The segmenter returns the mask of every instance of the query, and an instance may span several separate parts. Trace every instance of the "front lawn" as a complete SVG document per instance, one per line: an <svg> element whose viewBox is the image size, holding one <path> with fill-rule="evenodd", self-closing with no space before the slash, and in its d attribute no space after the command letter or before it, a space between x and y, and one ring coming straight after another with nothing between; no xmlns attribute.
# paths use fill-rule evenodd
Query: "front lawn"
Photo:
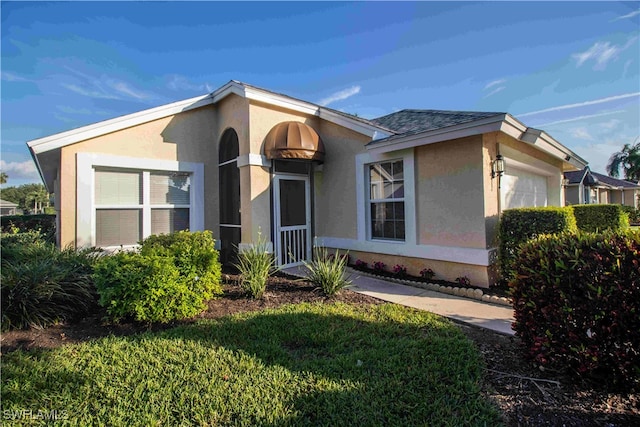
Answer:
<svg viewBox="0 0 640 427"><path fill-rule="evenodd" d="M15 351L2 356L2 411L4 420L14 415L27 425L40 416L56 415L62 424L77 425L369 425L500 425L499 412L481 394L482 361L477 350L454 324L438 316L395 305L352 305L336 302L331 304L306 303L206 320L168 330L123 337L110 337L49 350Z"/></svg>

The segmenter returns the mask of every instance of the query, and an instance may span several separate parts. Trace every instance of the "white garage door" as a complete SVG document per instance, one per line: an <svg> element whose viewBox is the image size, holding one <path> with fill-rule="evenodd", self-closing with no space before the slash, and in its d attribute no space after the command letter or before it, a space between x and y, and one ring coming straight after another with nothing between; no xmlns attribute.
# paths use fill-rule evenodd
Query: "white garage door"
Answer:
<svg viewBox="0 0 640 427"><path fill-rule="evenodd" d="M534 207L547 206L547 177L516 169L508 169L501 179L501 205L503 210L505 209L525 207Z"/></svg>

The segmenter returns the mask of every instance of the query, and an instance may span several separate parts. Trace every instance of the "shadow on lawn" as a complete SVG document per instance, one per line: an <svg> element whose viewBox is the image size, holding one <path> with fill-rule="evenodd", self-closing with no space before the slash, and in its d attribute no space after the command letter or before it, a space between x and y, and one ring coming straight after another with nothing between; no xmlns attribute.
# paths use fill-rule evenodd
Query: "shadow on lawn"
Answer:
<svg viewBox="0 0 640 427"><path fill-rule="evenodd" d="M409 324L393 320L394 307L380 306L369 309L374 319L367 321L337 313L327 314L308 305L309 311L301 312L292 307L274 312L264 312L241 318L228 316L213 323L202 323L178 328L161 333L162 337L196 340L206 345L249 354L269 366L279 366L313 381L328 381L337 385L326 387L334 390L313 391L301 390L289 398L295 416L277 424L312 425L434 425L441 424L462 425L474 419L487 421L488 426L498 423L496 412L481 398L478 385L481 373L477 353L459 330L447 322L433 316L428 324ZM264 425L257 419L252 421Z"/></svg>
<svg viewBox="0 0 640 427"><path fill-rule="evenodd" d="M299 304L268 311L256 312L183 326L160 332L99 340L106 344L99 352L108 355L115 347L133 361L127 368L127 382L109 370L110 359L102 363L108 368L101 375L120 383L119 400L130 407L135 399L128 388L157 375L157 389L153 393L186 394L187 400L164 396L172 412L160 424L267 425L385 425L500 425L500 414L482 396L480 390L481 367L478 352L455 326L439 317L404 309L391 305L380 305L357 308L342 304ZM53 399L64 388L74 384L72 394L92 386L79 374L54 371L41 381L20 392L35 400ZM214 367L203 366L202 355L211 355L210 350L218 351L215 357L227 359ZM86 396L96 408L115 403ZM160 362L160 369L152 375L142 368ZM49 351L41 351L35 358L45 362ZM7 396L4 389L2 396L20 404L20 396ZM269 405L280 406L278 417ZM135 419L119 419L130 424L137 424ZM189 383L185 379L194 371ZM146 406L143 401L132 405ZM73 354L83 352L80 346ZM222 376L223 369L232 370Z"/></svg>

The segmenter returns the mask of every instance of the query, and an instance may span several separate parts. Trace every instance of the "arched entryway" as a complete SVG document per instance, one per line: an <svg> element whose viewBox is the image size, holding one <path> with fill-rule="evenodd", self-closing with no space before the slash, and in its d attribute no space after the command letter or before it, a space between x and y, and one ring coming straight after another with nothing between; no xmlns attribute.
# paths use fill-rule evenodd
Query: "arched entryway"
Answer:
<svg viewBox="0 0 640 427"><path fill-rule="evenodd" d="M222 264L231 265L235 263L237 258L237 250L241 237L240 196L240 174L237 163L237 159L239 155L239 147L238 136L234 129L230 128L223 133L219 146L219 201L220 223L220 260Z"/></svg>
<svg viewBox="0 0 640 427"><path fill-rule="evenodd" d="M298 122L283 122L273 127L267 135L264 147L265 156L272 161L273 231L274 250L278 265L285 267L299 265L311 258L312 234L312 182L313 162L320 163L324 160L324 146L317 132L308 125Z"/></svg>

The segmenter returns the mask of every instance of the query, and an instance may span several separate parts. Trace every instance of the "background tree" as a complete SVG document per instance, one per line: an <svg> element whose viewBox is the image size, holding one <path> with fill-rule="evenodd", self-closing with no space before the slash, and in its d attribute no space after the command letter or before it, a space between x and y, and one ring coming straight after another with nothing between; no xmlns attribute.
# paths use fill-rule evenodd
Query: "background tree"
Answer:
<svg viewBox="0 0 640 427"><path fill-rule="evenodd" d="M606 168L609 175L618 179L621 167L624 173L624 178L631 181L640 181L640 142L636 142L635 144L625 144L620 152L615 153L610 157L609 162Z"/></svg>
<svg viewBox="0 0 640 427"><path fill-rule="evenodd" d="M2 184L6 183L8 179L8 175L4 172L0 172L0 184Z"/></svg>
<svg viewBox="0 0 640 427"><path fill-rule="evenodd" d="M37 208L40 211L49 204L49 194L43 184L24 184L16 187L8 187L0 190L0 198L16 203L22 211L35 213L33 208Z"/></svg>

